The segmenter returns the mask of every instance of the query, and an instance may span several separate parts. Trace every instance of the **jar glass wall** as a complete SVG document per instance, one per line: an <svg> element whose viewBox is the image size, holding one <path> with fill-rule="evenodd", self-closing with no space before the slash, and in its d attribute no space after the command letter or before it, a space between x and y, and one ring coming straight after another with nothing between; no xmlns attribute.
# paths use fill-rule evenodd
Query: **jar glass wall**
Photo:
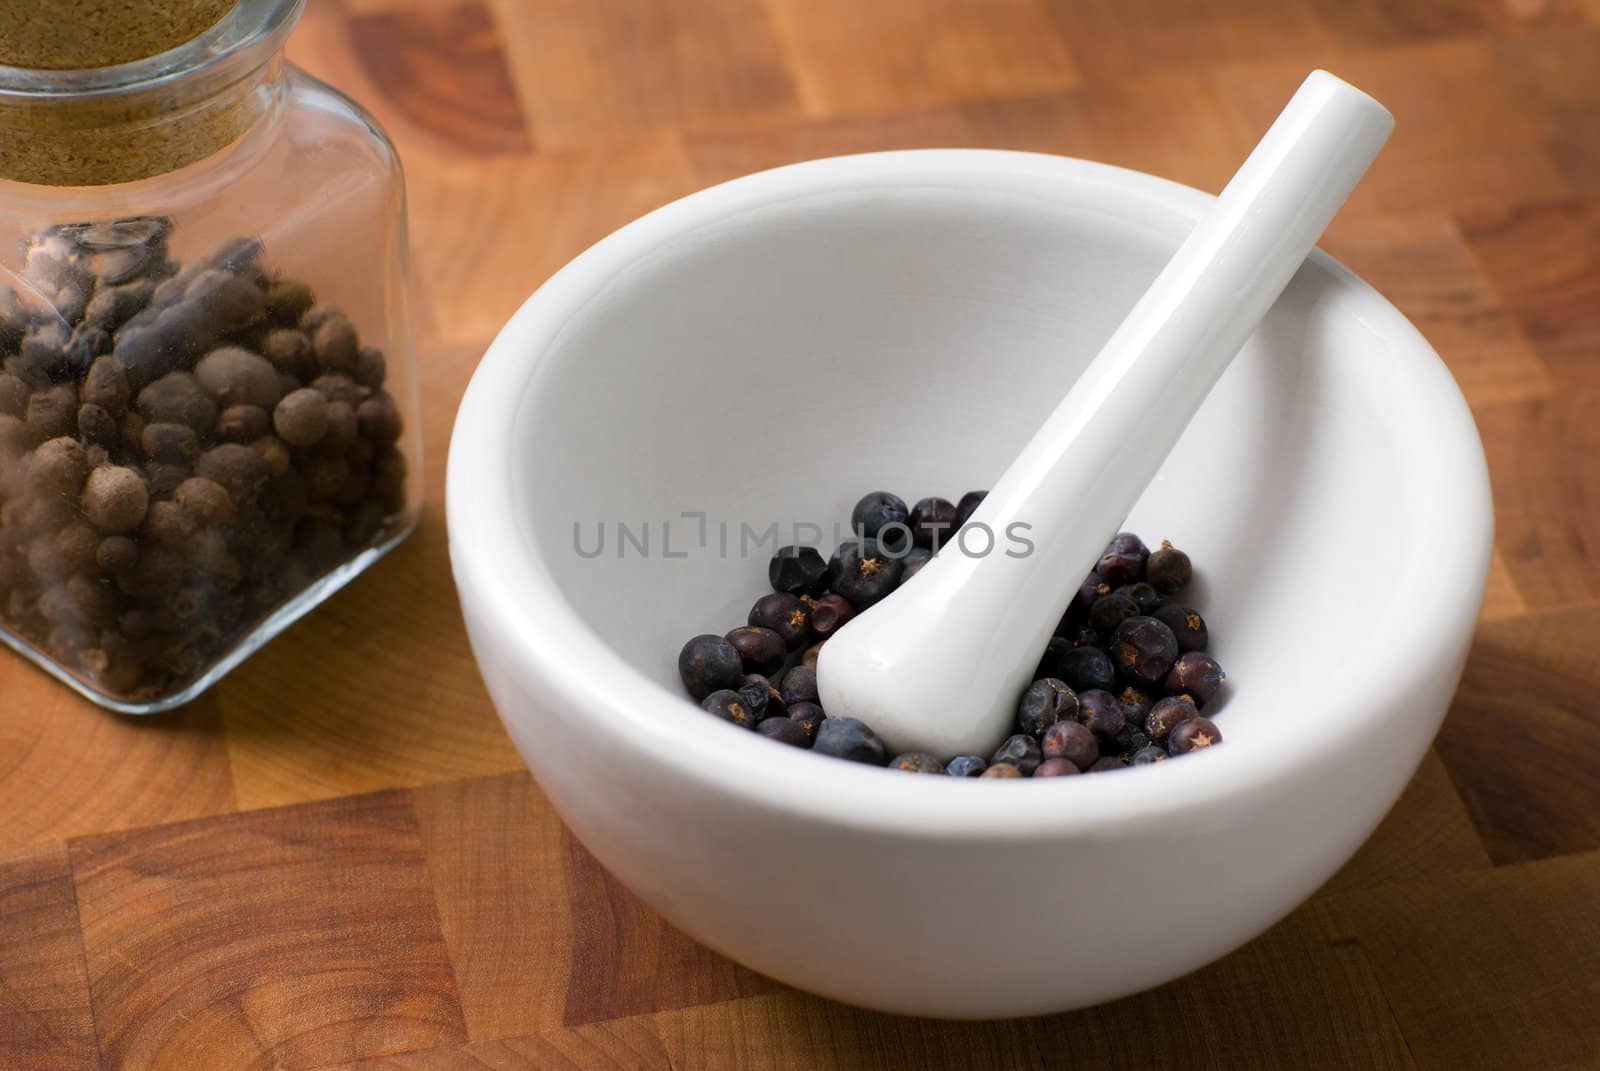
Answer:
<svg viewBox="0 0 1600 1071"><path fill-rule="evenodd" d="M165 709L193 697L399 542L416 523L420 443L414 353L407 310L405 203L399 160L373 120L342 95L282 62L281 48L301 0L244 0L211 31L163 56L93 72L0 71L0 141L34 131L44 146L37 163L1 161L0 266L0 639L101 704L133 714ZM85 160L85 174L119 181L70 185L75 158Z"/></svg>

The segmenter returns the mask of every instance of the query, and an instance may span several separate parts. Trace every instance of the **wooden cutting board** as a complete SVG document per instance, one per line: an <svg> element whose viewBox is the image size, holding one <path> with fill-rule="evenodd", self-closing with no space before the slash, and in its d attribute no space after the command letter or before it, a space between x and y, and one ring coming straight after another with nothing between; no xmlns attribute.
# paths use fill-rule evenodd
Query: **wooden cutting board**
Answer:
<svg viewBox="0 0 1600 1071"><path fill-rule="evenodd" d="M393 133L408 167L422 311L427 507L413 540L187 710L141 722L100 713L9 655L0 658L0 1068L15 1069L1106 1067L1578 1068L1600 1066L1600 377L1600 6L1592 0L1245 0L651 0L586 4L551 0L312 0L291 55L369 106ZM1475 652L1437 746L1377 835L1313 900L1242 951L1180 982L1097 1009L1044 1019L961 1026L874 1015L793 992L698 948L616 885L562 827L508 746L475 671L456 607L445 554L442 475L452 412L486 340L539 281L600 235L670 198L738 173L821 154L924 145L997 146L1092 156L1216 190L1308 68L1321 64L1374 93L1400 116L1397 135L1325 245L1396 301L1436 343L1480 421L1495 483L1499 546Z"/></svg>

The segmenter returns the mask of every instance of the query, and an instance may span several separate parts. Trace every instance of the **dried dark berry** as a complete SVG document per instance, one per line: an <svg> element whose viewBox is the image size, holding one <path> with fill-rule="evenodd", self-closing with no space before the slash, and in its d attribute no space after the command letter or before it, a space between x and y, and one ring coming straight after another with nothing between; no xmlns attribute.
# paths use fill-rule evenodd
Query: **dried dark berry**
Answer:
<svg viewBox="0 0 1600 1071"><path fill-rule="evenodd" d="M1100 744L1103 751L1109 752L1117 750L1117 741L1123 732L1127 723L1122 705L1102 690L1095 689L1098 697L1092 705L1080 703L1077 720L1089 730Z"/></svg>
<svg viewBox="0 0 1600 1071"><path fill-rule="evenodd" d="M811 640L810 613L798 597L785 593L773 593L760 598L752 608L748 617L748 625L771 629L782 637L788 650L796 650L808 644Z"/></svg>
<svg viewBox="0 0 1600 1071"><path fill-rule="evenodd" d="M1113 756L1103 756L1084 771L1086 773L1097 773L1123 769L1127 764L1122 758Z"/></svg>
<svg viewBox="0 0 1600 1071"><path fill-rule="evenodd" d="M773 630L757 626L744 626L730 631L725 638L740 654L746 673L772 674L782 667L787 652L783 638Z"/></svg>
<svg viewBox="0 0 1600 1071"><path fill-rule="evenodd" d="M721 689L712 692L702 700L701 705L703 709L731 723L747 729L756 729L756 718L743 703L737 691L726 689Z"/></svg>
<svg viewBox="0 0 1600 1071"><path fill-rule="evenodd" d="M1192 566L1187 554L1173 547L1169 541L1163 541L1159 549L1150 554L1146 564L1147 579L1160 593L1171 595L1186 586L1192 577Z"/></svg>
<svg viewBox="0 0 1600 1071"><path fill-rule="evenodd" d="M1150 614L1165 624L1172 630L1180 653L1205 650L1208 643L1208 629L1201 615L1192 608L1175 604L1166 604Z"/></svg>
<svg viewBox="0 0 1600 1071"><path fill-rule="evenodd" d="M1198 711L1193 703L1187 698L1179 696L1163 698L1153 706L1146 720L1145 730L1151 739L1158 742L1165 741L1174 727L1184 721L1198 717Z"/></svg>
<svg viewBox="0 0 1600 1071"><path fill-rule="evenodd" d="M850 544L841 551L839 574L833 583L833 590L847 599L858 610L863 610L875 604L893 591L903 573L903 562L887 555L875 542Z"/></svg>
<svg viewBox="0 0 1600 1071"><path fill-rule="evenodd" d="M1014 766L1025 776L1031 776L1043 757L1039 742L1033 736L1025 734L1017 734L1010 737L995 751L990 760L991 770L995 765L1006 764Z"/></svg>
<svg viewBox="0 0 1600 1071"><path fill-rule="evenodd" d="M864 723L856 719L844 717L825 717L818 730L813 747L819 753L858 762L882 766L888 757L884 746L874 732Z"/></svg>
<svg viewBox="0 0 1600 1071"><path fill-rule="evenodd" d="M1093 733L1086 727L1076 721L1064 720L1051 726L1044 735L1041 747L1042 754L1048 759L1058 757L1068 759L1081 769L1085 769L1099 758L1099 745Z"/></svg>
<svg viewBox="0 0 1600 1071"><path fill-rule="evenodd" d="M1154 701L1153 697L1138 687L1128 686L1115 695L1124 717L1125 722L1142 731Z"/></svg>
<svg viewBox="0 0 1600 1071"><path fill-rule="evenodd" d="M856 615L856 610L844 597L835 593L828 593L817 599L811 610L810 619L812 631L824 641Z"/></svg>
<svg viewBox="0 0 1600 1071"><path fill-rule="evenodd" d="M819 642L805 650L802 655L801 664L807 667L815 669L824 643Z"/></svg>
<svg viewBox="0 0 1600 1071"><path fill-rule="evenodd" d="M1097 573L1114 587L1135 582L1141 578L1149 552L1144 543L1134 534L1122 531L1111 540L1095 567Z"/></svg>
<svg viewBox="0 0 1600 1071"><path fill-rule="evenodd" d="M1217 661L1209 655L1201 652L1189 652L1179 656L1165 679L1165 688L1171 694L1185 694L1191 697L1199 710L1205 710L1215 699L1226 677Z"/></svg>
<svg viewBox="0 0 1600 1071"><path fill-rule="evenodd" d="M1025 776L1015 765L1005 762L1001 762L987 766L978 776L983 779L1002 779L1021 778Z"/></svg>
<svg viewBox="0 0 1600 1071"><path fill-rule="evenodd" d="M1118 590L1130 596L1138 609L1138 614L1149 615L1162 604L1162 596L1150 583L1141 581L1133 584L1125 585Z"/></svg>
<svg viewBox="0 0 1600 1071"><path fill-rule="evenodd" d="M888 491L874 491L862 497L853 508L851 515L851 529L864 539L878 541L888 551L898 551L904 548L910 539L910 533L907 528L910 514L905 501Z"/></svg>
<svg viewBox="0 0 1600 1071"><path fill-rule="evenodd" d="M933 554L928 548L914 546L903 556L903 567L899 584L903 584L918 573L928 562L932 560Z"/></svg>
<svg viewBox="0 0 1600 1071"><path fill-rule="evenodd" d="M1151 617L1135 616L1123 621L1113 633L1108 651L1119 673L1128 680L1143 685L1159 685L1166 677L1178 656L1177 642L1172 632L1165 624Z"/></svg>
<svg viewBox="0 0 1600 1071"><path fill-rule="evenodd" d="M1115 751L1124 756L1129 756L1136 753L1140 750L1151 745L1151 738L1141 730L1126 724L1117 737Z"/></svg>
<svg viewBox="0 0 1600 1071"><path fill-rule="evenodd" d="M818 596L825 590L823 580L828 564L813 547L788 546L779 549L770 562L768 571L769 581L774 591L796 595Z"/></svg>
<svg viewBox="0 0 1600 1071"><path fill-rule="evenodd" d="M698 635L686 643L679 656L678 665L680 676L691 696L698 700L704 699L714 691L736 689L743 683L744 669L738 650L722 636Z"/></svg>
<svg viewBox="0 0 1600 1071"><path fill-rule="evenodd" d="M1115 672L1109 656L1103 650L1090 646L1073 646L1062 652L1050 663L1053 671L1050 675L1057 677L1079 693L1090 690L1110 691L1115 685Z"/></svg>
<svg viewBox="0 0 1600 1071"><path fill-rule="evenodd" d="M1169 757L1165 749L1156 745L1146 745L1133 752L1130 757L1129 766L1142 766L1166 761Z"/></svg>
<svg viewBox="0 0 1600 1071"><path fill-rule="evenodd" d="M755 729L759 734L782 743L804 749L811 747L811 738L803 727L786 716L771 716L758 722Z"/></svg>
<svg viewBox="0 0 1600 1071"><path fill-rule="evenodd" d="M800 725L805 732L808 740L814 740L825 717L824 711L818 704L810 702L801 702L790 705L787 710L787 715L789 719Z"/></svg>
<svg viewBox="0 0 1600 1071"><path fill-rule="evenodd" d="M1035 778L1078 775L1084 771L1076 764L1064 757L1052 757L1044 760L1037 766L1032 775Z"/></svg>
<svg viewBox="0 0 1600 1071"><path fill-rule="evenodd" d="M945 766L936 757L924 752L908 752L897 756L889 762L888 768L912 773L945 774Z"/></svg>
<svg viewBox="0 0 1600 1071"><path fill-rule="evenodd" d="M1094 689L1080 692L1078 720L1085 725L1106 725L1114 720L1126 726L1126 719L1120 701L1106 690Z"/></svg>
<svg viewBox="0 0 1600 1071"><path fill-rule="evenodd" d="M1059 671L1066 653L1074 649L1069 641L1059 636L1052 636L1048 642L1044 653L1041 657L1033 675L1035 680L1051 677L1065 679Z"/></svg>
<svg viewBox="0 0 1600 1071"><path fill-rule="evenodd" d="M1079 706L1078 697L1063 681L1053 678L1044 678L1033 682L1023 693L1017 709L1017 724L1021 731L1038 737L1062 720L1071 720L1077 717Z"/></svg>
<svg viewBox="0 0 1600 1071"><path fill-rule="evenodd" d="M957 777L974 778L981 776L988 767L987 761L980 756L972 755L960 755L950 760L945 769L946 774Z"/></svg>
<svg viewBox="0 0 1600 1071"><path fill-rule="evenodd" d="M1207 718L1198 716L1179 723L1170 730L1168 748L1170 754L1176 756L1211 747L1221 743L1222 737L1215 723Z"/></svg>
<svg viewBox="0 0 1600 1071"><path fill-rule="evenodd" d="M758 718L785 712L781 693L768 676L758 673L749 673L744 678L745 682L738 689Z"/></svg>
<svg viewBox="0 0 1600 1071"><path fill-rule="evenodd" d="M1098 599L1091 607L1089 613L1089 623L1102 634L1110 635L1122 622L1139 614L1138 606L1131 595L1123 591L1115 591Z"/></svg>
<svg viewBox="0 0 1600 1071"><path fill-rule="evenodd" d="M819 703L816 670L808 666L794 666L782 676L779 686L784 703L789 706L802 702Z"/></svg>
<svg viewBox="0 0 1600 1071"><path fill-rule="evenodd" d="M935 497L921 499L912 507L909 522L915 544L935 550L945 545L954 534L957 527L957 507L947 500Z"/></svg>
<svg viewBox="0 0 1600 1071"><path fill-rule="evenodd" d="M842 570L841 561L843 556L849 548L858 547L858 543L854 541L848 541L840 544L829 558L823 578L825 588L832 590Z"/></svg>
<svg viewBox="0 0 1600 1071"><path fill-rule="evenodd" d="M986 497L988 492L984 490L978 491L969 491L958 501L956 511L956 527L964 526Z"/></svg>
<svg viewBox="0 0 1600 1071"><path fill-rule="evenodd" d="M1112 593L1113 586L1097 573L1091 571L1082 582L1073 597L1063 620L1077 622L1087 620L1090 608L1099 599Z"/></svg>

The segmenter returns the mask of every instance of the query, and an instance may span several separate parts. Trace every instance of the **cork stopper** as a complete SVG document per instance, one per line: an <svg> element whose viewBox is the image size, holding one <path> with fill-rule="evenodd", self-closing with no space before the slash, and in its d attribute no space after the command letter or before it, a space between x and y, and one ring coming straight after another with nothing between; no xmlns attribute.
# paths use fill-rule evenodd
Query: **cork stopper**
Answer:
<svg viewBox="0 0 1600 1071"><path fill-rule="evenodd" d="M0 25L7 27L0 39L0 63L10 66L44 70L78 70L115 65L155 55L187 42L215 24L233 6L236 0L0 0Z"/></svg>
<svg viewBox="0 0 1600 1071"><path fill-rule="evenodd" d="M41 185L80 187L124 183L173 171L217 152L239 138L264 114L272 99L269 75L277 71L276 53L300 11L302 0L0 0L0 15L9 26L0 43L0 178Z"/></svg>

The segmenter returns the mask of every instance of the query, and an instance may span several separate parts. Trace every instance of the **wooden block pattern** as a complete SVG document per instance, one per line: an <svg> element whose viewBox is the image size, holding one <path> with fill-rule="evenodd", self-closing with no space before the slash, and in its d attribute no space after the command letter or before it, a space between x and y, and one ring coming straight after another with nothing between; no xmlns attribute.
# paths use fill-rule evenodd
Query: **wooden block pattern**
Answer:
<svg viewBox="0 0 1600 1071"><path fill-rule="evenodd" d="M492 0L507 48L517 55L514 73L539 146L556 150L601 143L672 127L763 120L794 113L799 108L792 79L762 7L746 0Z"/></svg>
<svg viewBox="0 0 1600 1071"><path fill-rule="evenodd" d="M1570 198L1464 211L1463 228L1478 259L1535 347L1569 386L1593 384L1588 372L1600 341L1600 198Z"/></svg>
<svg viewBox="0 0 1600 1071"><path fill-rule="evenodd" d="M1077 82L1076 67L1039 0L902 0L765 0L795 73L807 114L823 115L905 108L976 98L1021 95L1070 87Z"/></svg>
<svg viewBox="0 0 1600 1071"><path fill-rule="evenodd" d="M472 295L471 300L440 304L435 311L439 338L451 344L486 343L541 282L582 250L638 215L692 191L697 185L679 139L665 135L621 146L539 156L437 162L412 173L409 193L417 204L449 207L433 214L420 214L414 223L417 274L425 288ZM450 366L451 401L458 399L482 345L470 359L463 357ZM448 417L454 408L441 402L436 410Z"/></svg>
<svg viewBox="0 0 1600 1071"><path fill-rule="evenodd" d="M417 792L417 807L443 928L473 1039L501 1037L615 1019L689 1005L708 1004L770 991L775 985L698 945L659 918L623 888L570 836L526 773L425 788Z"/></svg>
<svg viewBox="0 0 1600 1071"><path fill-rule="evenodd" d="M1510 863L1600 849L1600 713L1593 699L1597 654L1600 650L1600 608L1590 606L1488 624L1482 628L1453 707L1436 744L1495 862Z"/></svg>
<svg viewBox="0 0 1600 1071"><path fill-rule="evenodd" d="M83 834L228 812L236 805L213 699L205 699L161 718L140 719L109 715L69 692L36 669L5 651L0 657L0 796L5 816L0 823L0 852Z"/></svg>
<svg viewBox="0 0 1600 1071"><path fill-rule="evenodd" d="M1476 415L1489 463L1497 513L1496 542L1508 573L1528 605L1537 608L1592 604L1600 595L1600 550L1592 537L1600 518L1600 468L1588 462L1600 448L1600 428L1591 416L1600 402L1600 391L1580 389L1542 400L1480 407Z"/></svg>
<svg viewBox="0 0 1600 1071"><path fill-rule="evenodd" d="M1368 894L1330 901L1326 909L1332 931L1359 943L1420 1068L1575 1069L1600 1066L1600 1022L1594 1014L1600 967L1600 858L1593 852L1529 865L1396 886Z"/></svg>
<svg viewBox="0 0 1600 1071"><path fill-rule="evenodd" d="M423 522L406 545L263 651L204 700L165 717L129 720L100 713L11 656L0 657L0 1069L251 1068L441 1071L461 1069L1210 1068L1574 1068L1599 1066L1600 728L1592 699L1600 680L1600 193L1600 0L310 0L288 56L362 102L395 139L408 175L425 446ZM1476 646L1436 747L1372 838L1315 898L1257 941L1184 980L1098 1008L1039 1020L955 1025L876 1015L785 989L693 944L618 885L569 834L521 766L481 684L454 599L444 526L444 467L455 408L483 348L527 295L583 248L640 214L708 183L805 158L905 147L987 147L1078 155L1217 190L1308 70L1321 65L1374 93L1398 114L1396 136L1324 244L1389 297L1435 345L1474 409L1493 474L1497 539Z"/></svg>
<svg viewBox="0 0 1600 1071"><path fill-rule="evenodd" d="M1495 289L1481 271L1454 221L1448 215L1417 215L1383 218L1358 218L1341 222L1321 245L1375 287L1407 315L1445 360L1470 403L1484 404L1547 396L1555 390L1550 373L1523 335L1517 319L1501 305Z"/></svg>
<svg viewBox="0 0 1600 1071"><path fill-rule="evenodd" d="M532 146L490 11L480 2L470 2L432 7L404 8L350 14L347 24L353 50L378 92L406 113L417 126L462 149L487 153L528 151Z"/></svg>
<svg viewBox="0 0 1600 1071"><path fill-rule="evenodd" d="M1506 74L1492 48L1481 39L1459 38L1381 51L1347 53L1337 58L1337 73L1382 101L1400 118L1389 144L1344 208L1345 215L1391 215L1558 196L1567 190L1566 181L1547 150L1539 124L1505 89ZM1252 140L1260 136L1313 64L1298 58L1225 68L1215 75L1240 131Z"/></svg>
<svg viewBox="0 0 1600 1071"><path fill-rule="evenodd" d="M460 1043L465 1032L409 796L389 793L78 840L71 855L99 1042L109 1066L130 1069L173 1067L306 1068L337 1060Z"/></svg>
<svg viewBox="0 0 1600 1071"><path fill-rule="evenodd" d="M86 976L73 883L64 846L56 843L0 858L0 1061L6 1066L45 1071L74 1071L101 1067Z"/></svg>
<svg viewBox="0 0 1600 1071"><path fill-rule="evenodd" d="M1461 799L1446 767L1432 750L1424 758L1407 789L1373 835L1344 867L1319 891L1319 895L1376 887L1400 881L1474 871L1492 864L1470 813Z"/></svg>

